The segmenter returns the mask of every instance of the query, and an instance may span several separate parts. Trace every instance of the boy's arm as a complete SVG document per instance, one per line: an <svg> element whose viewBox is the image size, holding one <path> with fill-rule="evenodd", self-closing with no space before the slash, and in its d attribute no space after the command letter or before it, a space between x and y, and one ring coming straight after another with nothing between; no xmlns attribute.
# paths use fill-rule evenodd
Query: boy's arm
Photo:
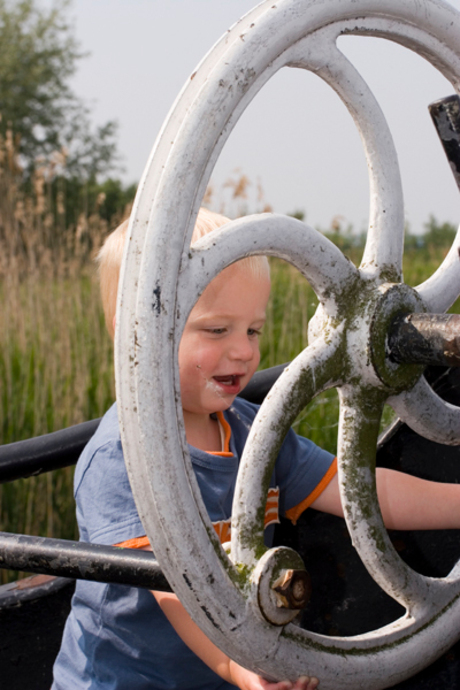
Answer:
<svg viewBox="0 0 460 690"><path fill-rule="evenodd" d="M376 472L377 492L380 506L385 525L388 529L407 530L448 529L460 529L460 484L451 484L428 481L386 468L378 468ZM339 495L338 479L336 475L317 499L312 503L312 507L318 510L343 517L343 512Z"/></svg>
<svg viewBox="0 0 460 690"><path fill-rule="evenodd" d="M196 655L224 680L238 687L242 690L315 690L318 684L317 678L300 677L297 682L284 681L273 683L267 681L233 661L213 644L192 620L178 599L176 595L171 593L154 591L153 594L166 617L184 642Z"/></svg>

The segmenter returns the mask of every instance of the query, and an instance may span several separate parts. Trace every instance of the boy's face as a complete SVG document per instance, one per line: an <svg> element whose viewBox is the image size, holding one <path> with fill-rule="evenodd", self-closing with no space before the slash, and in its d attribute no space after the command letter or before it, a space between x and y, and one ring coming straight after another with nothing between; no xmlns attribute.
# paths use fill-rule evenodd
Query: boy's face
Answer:
<svg viewBox="0 0 460 690"><path fill-rule="evenodd" d="M205 290L193 309L186 324L179 349L179 364L182 404L184 415L207 415L229 407L238 393L244 388L255 372L260 361L259 344L259 334L265 322L265 313L270 291L270 281L268 276L254 277L249 269L232 265L216 277Z"/></svg>

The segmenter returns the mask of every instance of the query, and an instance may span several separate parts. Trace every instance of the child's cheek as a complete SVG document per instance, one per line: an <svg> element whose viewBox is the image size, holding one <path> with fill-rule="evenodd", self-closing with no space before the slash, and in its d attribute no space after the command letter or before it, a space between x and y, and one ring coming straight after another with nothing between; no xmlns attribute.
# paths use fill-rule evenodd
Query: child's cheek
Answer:
<svg viewBox="0 0 460 690"><path fill-rule="evenodd" d="M191 335L187 333L183 337L180 343L178 357L179 365L179 369L184 372L188 372L202 368L203 362L205 359L203 351L203 345L200 340L196 335Z"/></svg>
<svg viewBox="0 0 460 690"><path fill-rule="evenodd" d="M187 369L190 375L193 376L206 377L206 356L202 349L198 347L190 356Z"/></svg>

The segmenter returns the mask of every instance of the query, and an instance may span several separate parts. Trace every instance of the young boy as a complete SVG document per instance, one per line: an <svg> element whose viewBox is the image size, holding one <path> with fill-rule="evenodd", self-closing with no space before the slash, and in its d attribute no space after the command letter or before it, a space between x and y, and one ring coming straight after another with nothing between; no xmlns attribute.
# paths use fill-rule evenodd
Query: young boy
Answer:
<svg viewBox="0 0 460 690"><path fill-rule="evenodd" d="M210 690L237 686L245 690L315 690L317 679L302 678L295 682L270 683L235 663L214 646L191 620L174 594L148 591L124 586L78 581L55 670L53 690L103 689L132 690L172 688ZM263 257L252 257L230 266L212 281L197 302L188 319L179 348L179 366L184 423L193 466L209 515L222 542L228 541L232 499L239 459L257 407L236 397L252 377L259 363L258 337L263 326L270 287L268 261ZM150 548L133 500L125 468L115 405L108 411L78 462L75 477L75 493L81 540L137 548ZM309 506L338 515L342 515L334 457L290 431L283 444L272 479L272 490L281 512L295 520ZM381 508L387 527L403 529L460 528L460 486L431 483L388 470L379 470L377 483ZM100 253L101 287L107 326L113 338L118 280L127 222L112 233ZM192 241L224 224L228 219L201 209Z"/></svg>

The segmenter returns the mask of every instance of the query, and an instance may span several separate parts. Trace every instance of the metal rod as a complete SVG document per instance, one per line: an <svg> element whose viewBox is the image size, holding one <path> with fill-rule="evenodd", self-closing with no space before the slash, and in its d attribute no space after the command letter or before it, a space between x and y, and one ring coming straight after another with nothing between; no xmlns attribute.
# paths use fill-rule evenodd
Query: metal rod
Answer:
<svg viewBox="0 0 460 690"><path fill-rule="evenodd" d="M151 552L95 544L6 533L0 531L0 568L45 574L108 583L124 584L132 586L161 591L172 591L155 558Z"/></svg>
<svg viewBox="0 0 460 690"><path fill-rule="evenodd" d="M434 102L428 106L429 110L450 165L459 190L460 190L460 97L456 94Z"/></svg>
<svg viewBox="0 0 460 690"><path fill-rule="evenodd" d="M388 338L388 352L391 360L398 363L417 363L438 366L460 367L460 314L407 314L399 316L393 321Z"/></svg>
<svg viewBox="0 0 460 690"><path fill-rule="evenodd" d="M55 432L30 439L0 446L0 484L13 481L17 479L38 475L44 472L74 465L86 444L95 432L101 420L96 419Z"/></svg>

